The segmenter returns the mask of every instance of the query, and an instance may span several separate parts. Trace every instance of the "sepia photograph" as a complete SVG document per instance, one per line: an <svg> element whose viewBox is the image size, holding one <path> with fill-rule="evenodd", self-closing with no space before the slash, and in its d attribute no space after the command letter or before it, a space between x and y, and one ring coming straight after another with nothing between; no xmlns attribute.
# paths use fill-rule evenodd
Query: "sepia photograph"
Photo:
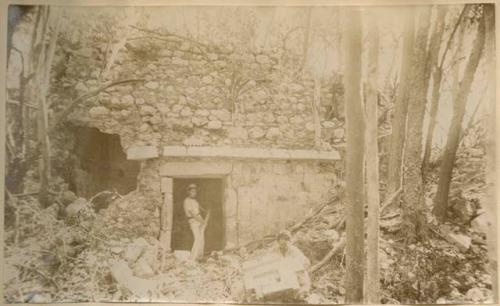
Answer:
<svg viewBox="0 0 500 306"><path fill-rule="evenodd" d="M9 303L142 302L264 304L488 304L498 303L496 163L496 94L495 3L450 3L411 5L352 5L303 3L299 5L235 3L224 5L173 4L139 5L116 1L116 5L7 4L6 57L3 111L4 136L3 231L3 301Z"/></svg>

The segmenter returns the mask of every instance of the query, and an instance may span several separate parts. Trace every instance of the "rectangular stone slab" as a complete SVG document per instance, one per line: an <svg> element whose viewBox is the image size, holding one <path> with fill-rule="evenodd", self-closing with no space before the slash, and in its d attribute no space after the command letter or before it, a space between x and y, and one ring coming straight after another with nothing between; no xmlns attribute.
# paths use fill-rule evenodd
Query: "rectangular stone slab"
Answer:
<svg viewBox="0 0 500 306"><path fill-rule="evenodd" d="M229 158L252 159L285 160L340 160L340 154L335 150L328 151L308 150L296 150L267 148L246 148L224 147L220 147L198 146L194 147L172 146L165 146L163 150L163 156L168 157L214 157Z"/></svg>
<svg viewBox="0 0 500 306"><path fill-rule="evenodd" d="M168 162L160 167L160 176L179 177L211 177L224 176L229 174L232 170L232 164L227 162Z"/></svg>
<svg viewBox="0 0 500 306"><path fill-rule="evenodd" d="M127 149L127 159L130 160L144 160L159 157L159 153L156 147L150 146L134 146Z"/></svg>

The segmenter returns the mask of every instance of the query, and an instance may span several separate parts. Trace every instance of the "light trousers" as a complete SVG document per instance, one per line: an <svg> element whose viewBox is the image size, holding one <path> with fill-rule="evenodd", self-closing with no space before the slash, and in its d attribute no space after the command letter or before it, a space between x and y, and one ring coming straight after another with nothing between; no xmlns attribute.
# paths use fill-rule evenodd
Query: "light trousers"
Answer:
<svg viewBox="0 0 500 306"><path fill-rule="evenodd" d="M189 219L189 223L194 239L193 245L191 251L191 260L198 260L203 256L204 252L204 233L203 228L201 223L195 219Z"/></svg>

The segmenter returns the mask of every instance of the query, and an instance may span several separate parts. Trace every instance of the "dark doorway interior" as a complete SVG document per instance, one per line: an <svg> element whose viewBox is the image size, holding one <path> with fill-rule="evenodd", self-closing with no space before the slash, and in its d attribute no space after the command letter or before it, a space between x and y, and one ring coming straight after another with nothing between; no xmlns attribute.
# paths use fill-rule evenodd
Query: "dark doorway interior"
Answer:
<svg viewBox="0 0 500 306"><path fill-rule="evenodd" d="M193 183L198 185L198 192L197 199L200 205L202 218L204 219L209 208L211 212L209 221L205 231L205 253L223 249L224 245L223 199L223 180L220 178L174 178L173 183L173 195L174 207L172 233L172 250L191 250L193 238L188 222L183 209L183 202L187 195L187 186Z"/></svg>
<svg viewBox="0 0 500 306"><path fill-rule="evenodd" d="M74 166L71 172L71 178L70 189L79 196L89 198L102 190L115 190L121 194L126 194L136 189L137 183L137 179L140 169L139 162L127 160L126 155L123 151L120 142L119 135L101 133L97 128L77 127L75 135L75 144L74 151L75 157Z"/></svg>

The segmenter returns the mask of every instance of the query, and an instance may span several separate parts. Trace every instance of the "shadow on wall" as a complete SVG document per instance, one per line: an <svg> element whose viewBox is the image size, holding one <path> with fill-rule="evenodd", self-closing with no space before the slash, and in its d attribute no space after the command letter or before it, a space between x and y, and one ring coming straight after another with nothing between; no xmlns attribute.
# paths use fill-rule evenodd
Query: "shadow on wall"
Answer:
<svg viewBox="0 0 500 306"><path fill-rule="evenodd" d="M136 189L137 185L137 179L140 169L140 162L127 160L125 152L122 149L119 136L114 134L107 134L100 132L97 128L77 127L75 131L74 157L73 168L71 172L70 189L79 196L89 198L101 191L106 190L115 190L122 195L130 192Z"/></svg>

